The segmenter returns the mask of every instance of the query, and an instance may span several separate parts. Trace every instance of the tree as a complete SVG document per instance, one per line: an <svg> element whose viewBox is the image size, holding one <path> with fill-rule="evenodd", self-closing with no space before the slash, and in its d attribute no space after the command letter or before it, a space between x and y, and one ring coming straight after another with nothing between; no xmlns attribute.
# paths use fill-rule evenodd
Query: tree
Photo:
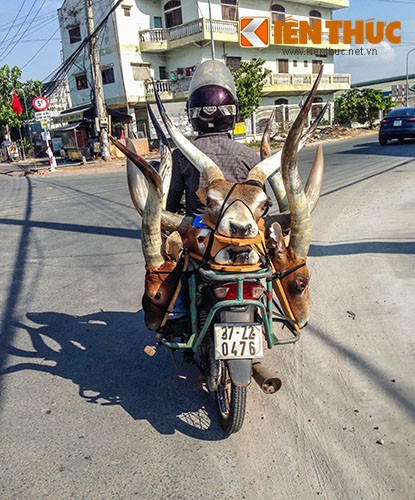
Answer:
<svg viewBox="0 0 415 500"><path fill-rule="evenodd" d="M4 130L10 127L20 127L23 120L33 118L33 111L30 106L32 99L41 92L43 85L40 81L34 80L30 80L24 83L20 82L21 70L16 66L10 68L7 64L0 68L0 128L4 134ZM21 115L17 115L12 109L11 105L14 90L16 92L24 110Z"/></svg>
<svg viewBox="0 0 415 500"><path fill-rule="evenodd" d="M358 89L354 88L348 90L334 100L335 110L335 119L340 123L350 126L352 122L365 123L369 122L369 127L372 128L377 118L380 111L388 112L394 105L393 101L390 96L384 97L380 90L367 88L365 89Z"/></svg>
<svg viewBox="0 0 415 500"><path fill-rule="evenodd" d="M265 60L261 59L256 59L249 62L242 61L238 69L232 71L236 86L239 105L239 120L244 120L250 117L255 110L259 107L261 100L261 92L266 82L267 76L272 72L268 69L264 68Z"/></svg>

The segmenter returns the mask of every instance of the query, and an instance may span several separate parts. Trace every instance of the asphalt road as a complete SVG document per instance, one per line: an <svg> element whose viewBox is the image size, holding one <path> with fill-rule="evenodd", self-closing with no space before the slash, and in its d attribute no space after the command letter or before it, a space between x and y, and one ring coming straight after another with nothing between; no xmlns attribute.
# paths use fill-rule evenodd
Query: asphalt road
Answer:
<svg viewBox="0 0 415 500"><path fill-rule="evenodd" d="M326 145L326 172L322 197L313 215L314 229L309 261L312 274L311 320L298 344L267 351L267 363L278 369L284 385L275 396L264 396L255 385L248 389L248 414L242 431L227 439L218 426L213 399L201 389L200 378L193 366L176 372L167 352L148 359L142 348L154 338L144 327L140 304L143 284L143 259L140 247L140 220L131 204L123 172L75 176L44 175L19 178L0 176L0 369L3 376L0 381L0 499L86 498L201 499L382 499L411 500L415 490L414 471L414 294L415 142L379 147L373 135L358 139ZM304 170L311 163L312 146L300 155Z"/></svg>

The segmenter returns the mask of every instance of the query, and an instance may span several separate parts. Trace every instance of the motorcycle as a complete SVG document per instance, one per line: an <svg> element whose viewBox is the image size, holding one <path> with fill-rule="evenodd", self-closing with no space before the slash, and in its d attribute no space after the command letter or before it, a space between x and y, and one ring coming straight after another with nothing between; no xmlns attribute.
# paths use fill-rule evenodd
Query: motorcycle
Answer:
<svg viewBox="0 0 415 500"><path fill-rule="evenodd" d="M280 281L283 275L275 270L270 261L250 266L220 266L210 261L204 266L195 255L187 254L183 282L183 288L188 298L190 313L189 329L178 335L179 339L161 333L157 345L145 347L145 352L150 355L154 355L159 347L166 347L170 352L178 368L185 361L197 364L206 378L206 387L215 397L220 425L227 434L236 433L242 428L245 415L247 400L247 389L253 378L265 394L274 394L281 388L281 381L276 373L266 368L260 361L264 356L264 344L268 350L277 345L282 345L298 341L300 331L287 301ZM278 337L273 327L277 322L287 327L290 336L285 338ZM183 354L179 362L179 353Z"/></svg>

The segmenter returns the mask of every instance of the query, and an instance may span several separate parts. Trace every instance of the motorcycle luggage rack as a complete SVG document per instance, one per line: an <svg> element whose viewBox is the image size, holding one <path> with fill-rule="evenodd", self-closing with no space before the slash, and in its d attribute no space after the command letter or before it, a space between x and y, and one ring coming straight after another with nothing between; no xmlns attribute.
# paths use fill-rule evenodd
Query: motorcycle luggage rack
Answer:
<svg viewBox="0 0 415 500"><path fill-rule="evenodd" d="M188 271L189 279L191 333L187 342L175 342L162 338L160 343L171 351L184 350L188 349L197 352L214 319L216 314L219 310L231 307L238 307L250 305L254 305L262 312L261 317L268 348L272 348L275 345L281 345L298 342L299 338L299 328L293 316L279 278L275 278L273 271L270 267L265 267L256 271L244 273L233 273L226 271L218 271L211 269L204 269L190 259ZM206 282L237 282L237 299L219 301L213 305L209 312L205 323L199 332L196 301L197 279L197 273ZM249 280L266 280L266 295L260 300L243 298L243 282ZM289 338L279 338L274 331L274 323L284 324L293 336ZM280 314L275 315L273 296L273 280L276 285L274 290L280 305L279 310Z"/></svg>

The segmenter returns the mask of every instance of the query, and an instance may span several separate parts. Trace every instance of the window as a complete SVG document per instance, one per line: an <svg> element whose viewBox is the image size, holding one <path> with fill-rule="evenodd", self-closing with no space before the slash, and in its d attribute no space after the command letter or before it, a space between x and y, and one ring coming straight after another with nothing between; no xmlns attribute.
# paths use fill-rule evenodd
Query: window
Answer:
<svg viewBox="0 0 415 500"><path fill-rule="evenodd" d="M124 11L124 16L129 17L131 16L131 6L122 5L123 13Z"/></svg>
<svg viewBox="0 0 415 500"><path fill-rule="evenodd" d="M237 21L238 19L238 9L237 0L221 0L222 15L222 19L224 20Z"/></svg>
<svg viewBox="0 0 415 500"><path fill-rule="evenodd" d="M110 68L104 68L101 73L102 73L102 77L103 85L109 84L115 82L114 71L112 67L108 67Z"/></svg>
<svg viewBox="0 0 415 500"><path fill-rule="evenodd" d="M159 69L159 78L160 80L164 80L168 79L168 76L167 71L165 66L160 66Z"/></svg>
<svg viewBox="0 0 415 500"><path fill-rule="evenodd" d="M285 18L285 8L282 6L277 4L273 4L271 7L272 18L272 22L276 21L280 21L283 25L284 24Z"/></svg>
<svg viewBox="0 0 415 500"><path fill-rule="evenodd" d="M241 62L241 57L229 56L230 57L226 57L226 66L232 70L236 71L237 70L239 69Z"/></svg>
<svg viewBox="0 0 415 500"><path fill-rule="evenodd" d="M182 18L181 4L180 0L172 0L168 2L164 5L165 20L166 28L170 28L179 25L183 23Z"/></svg>
<svg viewBox="0 0 415 500"><path fill-rule="evenodd" d="M88 84L87 80L86 73L85 73L78 75L75 77L76 85L77 90L80 90L88 88Z"/></svg>
<svg viewBox="0 0 415 500"><path fill-rule="evenodd" d="M288 59L279 59L277 60L278 64L278 73L283 74L288 74Z"/></svg>
<svg viewBox="0 0 415 500"><path fill-rule="evenodd" d="M162 18L160 17L154 17L154 28L162 28Z"/></svg>
<svg viewBox="0 0 415 500"><path fill-rule="evenodd" d="M275 105L288 105L288 99L282 98L275 100Z"/></svg>
<svg viewBox="0 0 415 500"><path fill-rule="evenodd" d="M80 26L78 25L70 28L68 28L69 38L71 44L76 43L81 41L81 37Z"/></svg>
<svg viewBox="0 0 415 500"><path fill-rule="evenodd" d="M297 60L293 60L293 67L297 67L298 65L298 64Z"/></svg>
<svg viewBox="0 0 415 500"><path fill-rule="evenodd" d="M304 68L308 68L308 62L306 59L304 62Z"/></svg>
<svg viewBox="0 0 415 500"><path fill-rule="evenodd" d="M310 21L310 27L312 28L314 27L314 23L316 19L321 19L321 14L320 12L315 10L311 10L309 13Z"/></svg>

